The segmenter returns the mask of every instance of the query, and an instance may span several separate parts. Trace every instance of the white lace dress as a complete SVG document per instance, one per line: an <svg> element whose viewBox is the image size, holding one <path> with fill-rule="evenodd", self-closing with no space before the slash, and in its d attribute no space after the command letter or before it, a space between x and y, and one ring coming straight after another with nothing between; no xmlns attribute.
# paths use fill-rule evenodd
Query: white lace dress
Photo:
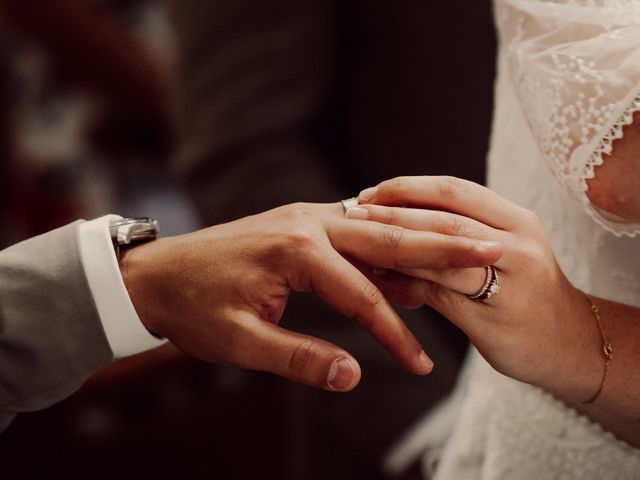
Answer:
<svg viewBox="0 0 640 480"><path fill-rule="evenodd" d="M627 224L601 212L588 202L586 180L594 175L594 166L606 160L613 138L622 135L622 126L632 122L632 113L640 110L640 0L495 0L496 20L500 37L499 72L496 87L496 108L489 162L489 185L496 191L540 215L561 266L574 285L597 296L640 307L640 236L640 225ZM640 479L640 450L633 449L543 391L500 375L475 353L464 402L453 433L440 460L436 478L442 480Z"/></svg>

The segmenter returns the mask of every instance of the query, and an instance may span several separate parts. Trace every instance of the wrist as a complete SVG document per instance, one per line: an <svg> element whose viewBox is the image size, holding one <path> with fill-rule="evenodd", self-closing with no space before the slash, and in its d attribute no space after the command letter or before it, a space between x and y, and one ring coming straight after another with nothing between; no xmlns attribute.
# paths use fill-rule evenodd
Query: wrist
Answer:
<svg viewBox="0 0 640 480"><path fill-rule="evenodd" d="M161 345L164 341L151 335L142 322L132 302L123 280L119 264L114 249L111 226L123 219L115 215L108 215L80 224L78 231L78 243L82 263L95 305L106 338L115 358L123 358Z"/></svg>
<svg viewBox="0 0 640 480"><path fill-rule="evenodd" d="M164 243L164 238L152 242L121 249L119 265L123 281L132 303L144 327L154 335L161 337L166 336L161 319L161 313L163 309L160 303L163 296L158 290L158 284L157 275L162 275L159 271L160 264L153 260L154 256L153 251L157 249L158 244Z"/></svg>
<svg viewBox="0 0 640 480"><path fill-rule="evenodd" d="M613 347L605 330L601 317L599 308L596 304L596 301L585 294L585 297L591 308L593 319L599 331L601 342L601 352L600 350L601 361L603 365L601 380L597 390L588 397L581 401L584 404L592 404L600 397L606 385L609 372L610 362L613 357Z"/></svg>
<svg viewBox="0 0 640 480"><path fill-rule="evenodd" d="M572 327L567 333L566 338L572 340L565 342L561 348L565 353L559 358L558 365L550 379L551 386L546 389L555 395L571 404L590 404L601 394L608 372L608 360L603 353L603 345L607 342L597 307L592 299L579 289L574 289L572 297L573 308L568 311L573 313L566 316L566 320L572 319Z"/></svg>

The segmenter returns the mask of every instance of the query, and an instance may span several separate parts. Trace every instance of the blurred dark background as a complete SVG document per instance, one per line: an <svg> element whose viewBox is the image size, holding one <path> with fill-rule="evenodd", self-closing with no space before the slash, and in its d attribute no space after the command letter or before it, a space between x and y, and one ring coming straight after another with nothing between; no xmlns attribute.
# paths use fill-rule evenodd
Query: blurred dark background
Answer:
<svg viewBox="0 0 640 480"><path fill-rule="evenodd" d="M481 182L490 124L495 46L490 0L463 2L287 0L257 1L176 0L167 1L0 0L0 195L0 243L4 246L79 218L91 218L106 213L159 218L164 234L174 234L296 201L337 201L394 175L450 174ZM313 391L268 375L218 367L191 360L169 346L119 362L92 378L79 393L46 411L21 415L0 437L0 458L6 478L38 478L56 471L68 478L146 478L379 479L382 457L407 428L451 389L466 348L465 337L428 309L400 313L436 362L434 373L422 379L405 374L364 332L305 295L294 296L283 321L287 327L332 340L350 350L363 365L363 381L354 393L339 395Z"/></svg>

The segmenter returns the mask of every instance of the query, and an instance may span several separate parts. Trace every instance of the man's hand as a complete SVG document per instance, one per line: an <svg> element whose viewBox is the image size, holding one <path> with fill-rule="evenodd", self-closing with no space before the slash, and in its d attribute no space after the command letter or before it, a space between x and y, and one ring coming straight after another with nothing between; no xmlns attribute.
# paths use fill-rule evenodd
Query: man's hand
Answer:
<svg viewBox="0 0 640 480"><path fill-rule="evenodd" d="M326 341L285 330L278 326L291 290L314 293L342 314L355 319L408 370L417 374L429 373L433 365L417 341L375 285L342 255L377 268L434 268L484 266L495 262L500 256L500 245L434 233L414 231L391 225L344 219L341 204L295 204L181 236L162 239L135 247L124 254L121 263L123 278L140 318L149 330L166 337L188 354L207 361L275 373L292 380L326 390L345 391L353 389L360 380L360 366L348 352Z"/></svg>

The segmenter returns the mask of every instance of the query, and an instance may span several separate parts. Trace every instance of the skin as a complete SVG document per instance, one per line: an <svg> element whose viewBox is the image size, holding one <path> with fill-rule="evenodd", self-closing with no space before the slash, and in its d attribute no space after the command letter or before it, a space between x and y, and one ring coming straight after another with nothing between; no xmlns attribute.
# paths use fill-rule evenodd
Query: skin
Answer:
<svg viewBox="0 0 640 480"><path fill-rule="evenodd" d="M357 361L345 350L326 341L286 330L278 325L291 291L314 293L342 314L357 321L406 369L416 374L427 374L434 365L378 288L344 257L382 268L436 268L483 266L495 262L501 255L499 244L369 222L353 222L345 218L341 204L295 204L189 234L161 239L129 249L120 259L123 279L138 314L148 330L167 338L180 349L193 356L210 362L269 372L318 388L335 391L349 391L357 385L361 374Z"/></svg>
<svg viewBox="0 0 640 480"><path fill-rule="evenodd" d="M562 272L546 239L539 219L531 212L512 203L480 185L450 177L403 177L384 182L361 193L359 210L346 213L354 222L375 221L418 230L422 229L501 242L503 254L495 264L503 287L500 294L484 302L473 302L463 294L474 293L484 282L485 272L480 269L463 270L455 269L402 269L415 278L395 272L388 272L377 277L377 283L389 297L412 298L414 304L423 302L435 308L463 330L487 361L498 371L515 379L538 386L552 393L632 445L640 445L640 309L593 297L592 301L600 308L603 328L614 349L605 389L593 404L583 404L598 391L603 378L605 362L600 332L585 294L573 286Z"/></svg>
<svg viewBox="0 0 640 480"><path fill-rule="evenodd" d="M605 156L603 165L596 167L594 178L589 180L587 195L594 204L603 211L629 222L636 223L640 222L640 160L638 153L640 146L640 113L636 113L632 124L625 128L623 138L615 141L611 155Z"/></svg>

